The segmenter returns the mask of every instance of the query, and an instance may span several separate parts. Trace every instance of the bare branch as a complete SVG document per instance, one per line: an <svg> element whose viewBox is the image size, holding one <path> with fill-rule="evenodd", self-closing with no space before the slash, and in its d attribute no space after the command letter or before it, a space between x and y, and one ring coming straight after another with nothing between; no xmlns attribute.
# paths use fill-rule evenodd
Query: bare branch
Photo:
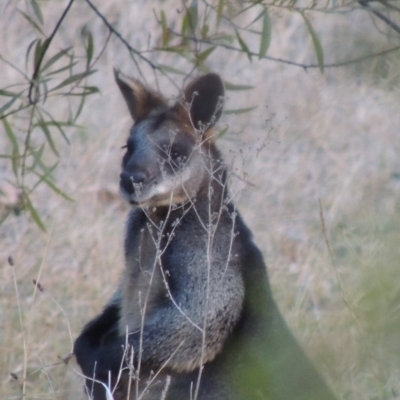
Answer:
<svg viewBox="0 0 400 400"><path fill-rule="evenodd" d="M389 18L387 17L379 11L374 9L369 6L369 1L367 0L360 0L359 2L361 6L368 10L376 16L383 21L390 27L398 33L400 34L400 27L396 24ZM378 1L381 3L389 7L389 3L386 1ZM393 9L397 9L399 8L395 8Z"/></svg>

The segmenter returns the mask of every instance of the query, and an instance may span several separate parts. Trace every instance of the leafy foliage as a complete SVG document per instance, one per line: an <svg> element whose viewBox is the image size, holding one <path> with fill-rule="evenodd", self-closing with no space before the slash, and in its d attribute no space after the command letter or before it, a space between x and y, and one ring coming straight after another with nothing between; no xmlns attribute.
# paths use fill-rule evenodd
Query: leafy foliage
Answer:
<svg viewBox="0 0 400 400"><path fill-rule="evenodd" d="M60 138L69 144L68 130L76 125L87 96L99 92L98 87L87 85L88 77L95 72L93 59L94 47L93 37L90 32L82 32L84 56L76 56L77 51L82 53L82 49L64 48L57 51L50 45L73 2L71 1L60 17L51 35L47 36L43 33L46 29L40 4L32 0L31 5L31 14L20 11L38 35L27 47L25 55L26 65L23 80L1 89L0 95L8 100L0 109L0 117L9 142L9 150L0 155L0 157L9 159L12 165L13 177L9 179L19 193L18 203L7 208L1 222L13 212L17 213L21 210L27 210L38 227L45 232L46 226L31 198L31 194L39 185L44 184L50 189L67 200L73 200L60 189L54 179L53 173L58 165ZM47 109L47 103L56 101L68 105L69 111L65 116L52 116ZM2 54L0 59L6 62L6 58ZM10 66L19 71L16 65Z"/></svg>

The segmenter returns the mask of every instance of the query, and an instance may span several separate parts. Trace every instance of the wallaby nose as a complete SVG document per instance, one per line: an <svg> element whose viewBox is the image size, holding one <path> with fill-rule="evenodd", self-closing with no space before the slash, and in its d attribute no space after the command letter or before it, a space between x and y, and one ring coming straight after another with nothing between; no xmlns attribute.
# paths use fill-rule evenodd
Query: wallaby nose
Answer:
<svg viewBox="0 0 400 400"><path fill-rule="evenodd" d="M127 172L126 171L122 172L120 176L121 180L126 181L130 181L135 184L140 184L145 182L147 177L146 173L143 171L139 170L136 170Z"/></svg>
<svg viewBox="0 0 400 400"><path fill-rule="evenodd" d="M146 175L145 172L141 171L134 171L131 175L131 180L136 184L144 183L146 179Z"/></svg>

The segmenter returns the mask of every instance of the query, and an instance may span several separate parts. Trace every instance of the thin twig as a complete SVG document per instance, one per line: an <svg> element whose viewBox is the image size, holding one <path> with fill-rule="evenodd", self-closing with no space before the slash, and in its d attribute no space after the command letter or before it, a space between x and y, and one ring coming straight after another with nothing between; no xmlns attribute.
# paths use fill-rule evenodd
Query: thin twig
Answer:
<svg viewBox="0 0 400 400"><path fill-rule="evenodd" d="M377 0L381 3L389 8L393 9L400 12L400 7L397 7L389 3L389 1L385 0Z"/></svg>
<svg viewBox="0 0 400 400"><path fill-rule="evenodd" d="M396 24L389 18L387 17L379 11L374 9L369 6L369 1L364 0L360 0L359 2L361 6L368 10L376 16L383 21L390 27L398 33L400 34L400 27ZM381 4L388 5L383 2L380 1Z"/></svg>
<svg viewBox="0 0 400 400"><path fill-rule="evenodd" d="M113 34L118 37L118 38L128 49L132 53L136 55L144 61L153 69L159 69L159 67L153 63L147 58L143 56L140 52L131 46L124 38L111 24L106 18L93 3L89 0L85 0L88 5L103 22L109 30ZM144 78L143 74L140 69L135 58L133 60L137 67L141 76Z"/></svg>

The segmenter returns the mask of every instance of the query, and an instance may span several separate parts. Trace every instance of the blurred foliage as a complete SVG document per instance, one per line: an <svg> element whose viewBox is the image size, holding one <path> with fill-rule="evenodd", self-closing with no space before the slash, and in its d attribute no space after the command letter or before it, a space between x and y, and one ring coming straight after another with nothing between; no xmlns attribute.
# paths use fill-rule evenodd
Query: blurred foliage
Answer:
<svg viewBox="0 0 400 400"><path fill-rule="evenodd" d="M12 172L6 185L0 189L2 197L13 191L12 200L2 201L6 206L0 218L0 223L13 213L28 211L39 228L45 231L46 225L30 196L40 184L68 200L72 199L60 189L54 176L59 162L60 138L68 143L71 128L76 127L87 97L99 92L99 88L90 84L90 76L95 73L96 57L100 57L106 46L96 53L95 38L87 28L80 32L81 41L60 49L53 45L53 40L59 33L59 29L71 7L90 8L97 18L101 19L110 34L115 36L124 44L137 68L139 74L145 77L145 69L149 67L156 75L160 74L175 84L175 75L186 77L196 71L209 72L208 61L221 47L232 52L240 52L251 62L256 59L272 60L305 68L319 68L322 74L326 67L324 51L318 32L313 28L312 13L342 14L362 9L374 15L397 33L397 25L385 15L385 11L398 12L399 8L391 1L370 1L334 0L308 2L292 0L182 0L177 11L173 14L163 9L163 3L159 2L153 10L158 27L157 44L151 48L133 47L112 25L91 0L59 2L60 16L57 22L45 20L42 8L46 4L35 0L28 0L24 10L20 9L20 17L29 23L34 39L22 50L25 54L25 65L14 65L7 59L7 55L0 53L0 61L20 74L20 81L0 89L0 117L9 145L1 152L0 157L9 160ZM292 60L278 59L268 56L268 49L274 37L274 20L283 12L302 15L305 29L310 34L310 41L315 53L316 64L302 64ZM185 60L187 68L179 69L174 66L154 62L154 54L167 52ZM60 104L59 109L68 110L67 116L53 115L48 106L50 102ZM251 90L251 86L226 82L226 90ZM255 107L247 107L242 109L226 110L226 114L237 114L251 111ZM347 61L335 65L346 65Z"/></svg>

